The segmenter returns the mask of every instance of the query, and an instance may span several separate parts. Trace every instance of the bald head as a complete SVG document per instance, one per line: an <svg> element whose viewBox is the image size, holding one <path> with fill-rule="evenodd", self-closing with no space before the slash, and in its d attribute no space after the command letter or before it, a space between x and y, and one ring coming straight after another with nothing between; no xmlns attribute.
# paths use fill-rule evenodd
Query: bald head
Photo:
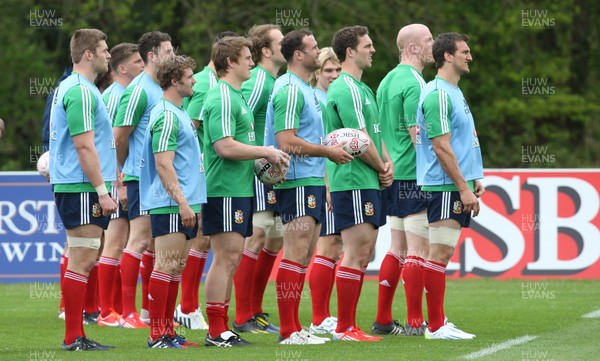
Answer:
<svg viewBox="0 0 600 361"><path fill-rule="evenodd" d="M418 43L422 37L430 33L428 27L422 24L410 24L400 29L397 36L397 45L400 53L411 43Z"/></svg>

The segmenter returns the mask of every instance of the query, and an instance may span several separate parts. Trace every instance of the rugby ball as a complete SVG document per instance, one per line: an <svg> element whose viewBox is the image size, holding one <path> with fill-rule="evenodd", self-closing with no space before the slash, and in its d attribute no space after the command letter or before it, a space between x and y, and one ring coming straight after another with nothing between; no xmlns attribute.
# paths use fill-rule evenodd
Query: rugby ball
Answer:
<svg viewBox="0 0 600 361"><path fill-rule="evenodd" d="M47 151L40 156L37 162L37 169L41 176L42 176L46 179L49 179L49 151Z"/></svg>
<svg viewBox="0 0 600 361"><path fill-rule="evenodd" d="M255 161L255 173L258 179L263 183L269 185L274 185L279 183L284 180L288 170L290 166L285 166L282 168L279 166L275 166L269 162L266 158L261 158L256 160Z"/></svg>
<svg viewBox="0 0 600 361"><path fill-rule="evenodd" d="M370 138L360 130L352 128L341 128L331 132L325 137L324 144L326 146L335 146L341 143L345 143L342 147L347 153L353 156L359 156L367 151L371 144Z"/></svg>

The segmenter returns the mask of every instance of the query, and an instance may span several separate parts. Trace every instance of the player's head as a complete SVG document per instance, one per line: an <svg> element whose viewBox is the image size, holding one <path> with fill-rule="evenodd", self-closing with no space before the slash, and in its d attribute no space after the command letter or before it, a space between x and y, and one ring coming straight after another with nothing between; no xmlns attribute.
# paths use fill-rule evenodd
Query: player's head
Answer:
<svg viewBox="0 0 600 361"><path fill-rule="evenodd" d="M189 57L181 55L177 55L170 58L166 59L158 63L157 70L157 78L159 85L163 90L167 90L173 87L181 97L187 97L193 95L193 90L192 88L195 82L193 78L193 71L196 67L195 61Z"/></svg>
<svg viewBox="0 0 600 361"><path fill-rule="evenodd" d="M144 33L140 38L138 44L140 54L145 64L149 64L149 61L157 62L165 58L174 56L174 50L171 42L171 38L169 34L158 31Z"/></svg>
<svg viewBox="0 0 600 361"><path fill-rule="evenodd" d="M98 74L100 74L108 71L108 66L110 58L110 54L106 43L107 37L103 32L97 29L78 29L73 35L70 41L70 45L71 59L74 65L83 62L89 62L93 70Z"/></svg>
<svg viewBox="0 0 600 361"><path fill-rule="evenodd" d="M239 36L238 34L232 31L222 31L224 32L217 33L213 40L213 44L226 37L235 37Z"/></svg>
<svg viewBox="0 0 600 361"><path fill-rule="evenodd" d="M142 72L144 67L144 63L139 52L138 46L136 44L128 43L120 43L112 48L110 51L111 55L110 65L112 70L118 75L124 75L131 80Z"/></svg>
<svg viewBox="0 0 600 361"><path fill-rule="evenodd" d="M321 49L321 54L320 52L319 59L321 64L321 68L317 70L312 74L310 82L313 87L317 86L323 90L326 91L333 80L337 79L341 71L341 64L335 53L331 47L326 47Z"/></svg>
<svg viewBox="0 0 600 361"><path fill-rule="evenodd" d="M100 92L103 93L114 81L114 76L113 72L109 70L109 71L106 72L98 75L94 81L94 83Z"/></svg>
<svg viewBox="0 0 600 361"><path fill-rule="evenodd" d="M441 69L439 68L450 66L460 75L470 72L468 65L472 58L469 48L467 44L468 40L468 36L453 32L440 34L433 44L432 51L436 68Z"/></svg>
<svg viewBox="0 0 600 361"><path fill-rule="evenodd" d="M434 41L431 33L428 27L422 24L411 24L401 28L398 33L396 43L399 50L400 58L401 62L415 62L423 66L427 64L433 63L432 46Z"/></svg>
<svg viewBox="0 0 600 361"><path fill-rule="evenodd" d="M332 47L341 62L343 63L347 61L355 63L360 69L363 69L372 66L372 56L375 51L373 43L368 34L368 28L365 26L356 25L354 26L346 27L341 29L336 32L332 40Z"/></svg>
<svg viewBox="0 0 600 361"><path fill-rule="evenodd" d="M300 65L312 72L320 68L321 64L319 61L320 50L317 42L310 30L306 29L297 29L291 31L284 36L281 43L281 51L289 66Z"/></svg>
<svg viewBox="0 0 600 361"><path fill-rule="evenodd" d="M247 75L246 80L250 77L249 73L250 69L254 64L252 61L250 50L252 43L248 38L237 36L235 37L225 37L213 44L212 49L211 60L214 64L217 75L220 78L233 70L239 77L243 78Z"/></svg>
<svg viewBox="0 0 600 361"><path fill-rule="evenodd" d="M255 25L248 31L248 37L252 42L252 46L251 50L253 61L256 65L264 58L269 58L272 62L278 66L281 66L285 64L285 60L281 52L281 42L284 37L279 26L271 24L264 24L262 25Z"/></svg>

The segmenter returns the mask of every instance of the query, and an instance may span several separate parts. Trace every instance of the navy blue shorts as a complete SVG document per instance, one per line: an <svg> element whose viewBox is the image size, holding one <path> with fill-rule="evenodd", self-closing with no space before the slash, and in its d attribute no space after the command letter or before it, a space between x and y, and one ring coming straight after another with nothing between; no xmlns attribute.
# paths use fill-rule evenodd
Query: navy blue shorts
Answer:
<svg viewBox="0 0 600 361"><path fill-rule="evenodd" d="M202 231L203 235L210 235L225 232L237 232L241 234L245 237L249 237L253 235L252 227L253 229L252 218L253 214L252 209L252 197L209 197L206 204L202 204Z"/></svg>
<svg viewBox="0 0 600 361"><path fill-rule="evenodd" d="M196 223L194 227L187 227L183 226L180 215L178 213L174 214L150 214L152 233L152 237L154 238L174 233L184 233L186 236L186 240L188 240L196 237L198 230L198 216L196 213Z"/></svg>
<svg viewBox="0 0 600 361"><path fill-rule="evenodd" d="M340 232L345 229L363 223L370 223L374 225L376 229L386 224L386 215L382 200L382 192L378 190L366 189L368 190L355 190L335 192L330 192L333 206L333 211L335 218L335 226L336 232Z"/></svg>
<svg viewBox="0 0 600 361"><path fill-rule="evenodd" d="M126 181L125 183L127 188L128 206L128 216L130 221L140 216L148 215L148 211L142 211L141 208L139 189L139 181Z"/></svg>
<svg viewBox="0 0 600 361"><path fill-rule="evenodd" d="M437 221L447 219L455 219L462 227L469 228L471 217L471 212L463 213L463 205L460 199L460 193L457 191L446 191L444 192L426 192L430 194L427 211L428 221L430 224Z"/></svg>
<svg viewBox="0 0 600 361"><path fill-rule="evenodd" d="M259 181L255 175L254 180L254 192L255 196L253 199L253 212L270 211L277 212L277 198L276 193L272 186L269 186Z"/></svg>
<svg viewBox="0 0 600 361"><path fill-rule="evenodd" d="M430 196L428 192L422 191L420 186L417 185L415 180L394 180L393 184L388 188L384 190L384 193L387 197L386 201L387 215L403 218L409 215L418 213L427 209L427 201Z"/></svg>
<svg viewBox="0 0 600 361"><path fill-rule="evenodd" d="M84 225L93 224L98 226L105 230L108 228L108 224L110 220L110 216L102 216L102 209L99 203L97 192L85 192L83 193L55 193L55 203L63 224L66 229L72 229Z"/></svg>
<svg viewBox="0 0 600 361"><path fill-rule="evenodd" d="M117 211L110 216L111 221L113 219L123 218L127 220L128 220L128 215L127 204L124 208L120 201L119 200L117 195L117 191L115 186L113 185L111 188L111 193L116 201L118 206Z"/></svg>
<svg viewBox="0 0 600 361"><path fill-rule="evenodd" d="M316 223L323 223L325 220L326 186L303 186L290 189L277 189L276 192L279 203L278 208L282 224L286 224L297 218L304 216L311 216L316 219Z"/></svg>
<svg viewBox="0 0 600 361"><path fill-rule="evenodd" d="M320 237L328 236L333 235L338 235L341 233L337 232L336 233L335 224L335 220L334 213L328 211L328 205L326 201L325 208L326 212L325 213L325 222L322 224L320 232Z"/></svg>

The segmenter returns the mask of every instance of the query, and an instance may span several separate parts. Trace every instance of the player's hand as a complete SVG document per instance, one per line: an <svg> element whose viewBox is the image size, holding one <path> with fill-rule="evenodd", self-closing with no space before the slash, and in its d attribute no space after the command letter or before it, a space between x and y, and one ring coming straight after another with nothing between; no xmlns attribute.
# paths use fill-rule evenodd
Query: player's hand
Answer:
<svg viewBox="0 0 600 361"><path fill-rule="evenodd" d="M180 210L179 212L181 220L183 226L187 228L193 228L196 224L196 214L191 208L188 203L183 206L180 206Z"/></svg>
<svg viewBox="0 0 600 361"><path fill-rule="evenodd" d="M128 204L127 189L123 181L123 173L120 173L115 183L117 193L117 197L123 209L126 210L129 208L127 206Z"/></svg>
<svg viewBox="0 0 600 361"><path fill-rule="evenodd" d="M485 188L479 180L475 180L474 183L474 193L477 198L480 198L485 192Z"/></svg>
<svg viewBox="0 0 600 361"><path fill-rule="evenodd" d="M328 187L327 186L326 195L326 200L328 207L327 211L332 213L333 209L331 197L331 195Z"/></svg>
<svg viewBox="0 0 600 361"><path fill-rule="evenodd" d="M469 188L465 191L460 193L461 202L463 203L463 212L467 213L473 211L473 217L475 217L479 214L480 208L479 201L475 194Z"/></svg>
<svg viewBox="0 0 600 361"><path fill-rule="evenodd" d="M266 158L270 163L275 165L279 167L281 169L289 167L290 155L282 151L271 146L269 146L268 148L267 146L268 152Z"/></svg>
<svg viewBox="0 0 600 361"><path fill-rule="evenodd" d="M383 171L379 174L379 181L380 185L382 188L386 188L390 186L393 182L394 178L394 166L392 162L388 161L384 163Z"/></svg>
<svg viewBox="0 0 600 361"><path fill-rule="evenodd" d="M109 195L111 194L105 194L107 195L100 196L99 199L99 203L102 210L103 217L104 216L108 216L116 212L117 206L116 201Z"/></svg>
<svg viewBox="0 0 600 361"><path fill-rule="evenodd" d="M343 145L347 143L345 142L336 145L332 147L327 147L327 158L331 161L337 164L345 164L353 160L355 158L343 149Z"/></svg>

